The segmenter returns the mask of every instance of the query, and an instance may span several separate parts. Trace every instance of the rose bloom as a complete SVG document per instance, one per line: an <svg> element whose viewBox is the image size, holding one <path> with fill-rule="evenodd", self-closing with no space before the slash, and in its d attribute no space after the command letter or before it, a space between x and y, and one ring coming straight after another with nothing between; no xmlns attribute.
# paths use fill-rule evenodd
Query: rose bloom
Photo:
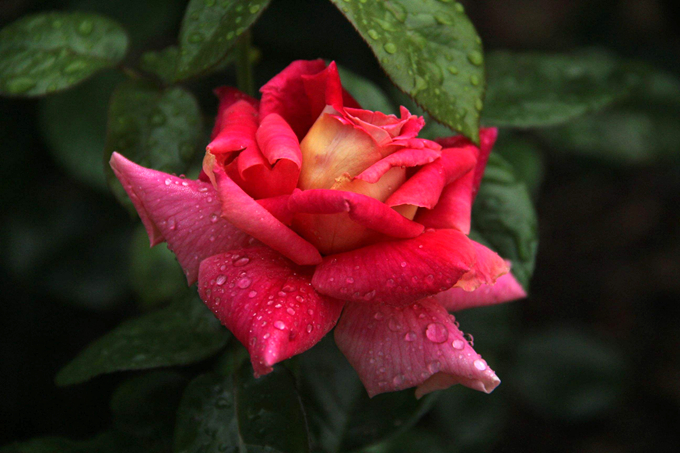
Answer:
<svg viewBox="0 0 680 453"><path fill-rule="evenodd" d="M197 281L201 299L248 350L256 376L272 372L272 365L309 349L335 326L335 342L359 375L370 396L416 386L416 397L457 384L490 393L501 381L466 340L451 312L525 297L525 291L509 272L509 263L484 246L469 239L471 209L497 130L482 129L479 149L461 136L432 141L416 137L425 121L401 106L400 117L364 110L342 87L336 65L317 61L295 61L261 88L259 101L233 88L218 88L219 110L198 181L141 167L114 152L110 164L134 204L146 228L152 246L165 241L177 257L190 285Z"/></svg>

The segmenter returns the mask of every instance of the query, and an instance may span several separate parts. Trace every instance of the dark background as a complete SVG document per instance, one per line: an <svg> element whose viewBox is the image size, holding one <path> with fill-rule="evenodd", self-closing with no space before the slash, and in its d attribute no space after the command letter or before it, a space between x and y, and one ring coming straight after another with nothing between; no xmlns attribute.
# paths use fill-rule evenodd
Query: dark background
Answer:
<svg viewBox="0 0 680 453"><path fill-rule="evenodd" d="M587 452L674 451L680 444L680 196L680 165L677 158L631 164L564 153L529 133L524 134L540 148L543 183L535 195L540 227L540 247L529 299L460 316L461 323L476 336L476 348L491 362L504 383L490 397L459 389L447 392L436 409L420 422L417 429L465 451L583 451ZM75 89L97 94L58 100L0 100L0 184L2 208L0 215L0 444L47 434L87 439L110 424L109 397L121 376L105 376L73 388L56 388L52 377L88 343L149 305L139 304L154 287L143 289L129 262L139 248L137 223L103 188L100 157L103 147L107 96L119 76L113 72ZM627 58L643 60L677 75L680 71L679 15L674 0L479 0L463 2L488 49L563 51L599 46ZM253 29L254 43L261 52L261 61L255 68L258 87L294 59L327 57L381 84L387 83L367 46L329 2L317 0L275 0ZM174 41L186 2L182 0L132 1L81 0L61 1L0 0L0 26L28 13L54 9L99 11L121 21L131 32L132 50L126 62L134 65L143 50L164 47ZM92 164L89 172L76 174L58 145L75 137L53 132L64 125L89 131L82 143L83 158ZM234 84L234 73L228 70L189 85L208 114L216 108L209 89L220 84Z"/></svg>

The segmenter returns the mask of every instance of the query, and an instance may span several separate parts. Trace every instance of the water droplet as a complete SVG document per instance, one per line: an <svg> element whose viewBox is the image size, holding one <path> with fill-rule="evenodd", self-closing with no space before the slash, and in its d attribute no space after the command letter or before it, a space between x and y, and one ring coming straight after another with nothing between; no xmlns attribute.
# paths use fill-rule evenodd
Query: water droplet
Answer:
<svg viewBox="0 0 680 453"><path fill-rule="evenodd" d="M312 324L308 324L306 328L307 333L311 333L313 331L313 327Z"/></svg>
<svg viewBox="0 0 680 453"><path fill-rule="evenodd" d="M477 98L475 101L475 108L479 111L481 111L483 108L483 103L481 99Z"/></svg>
<svg viewBox="0 0 680 453"><path fill-rule="evenodd" d="M402 325L393 317L391 318L390 318L388 323L388 327L390 330L395 332L400 330L402 329Z"/></svg>
<svg viewBox="0 0 680 453"><path fill-rule="evenodd" d="M455 66L453 65L451 65L447 67L447 69L451 74L456 75L459 73L459 69Z"/></svg>
<svg viewBox="0 0 680 453"><path fill-rule="evenodd" d="M228 278L224 275L220 275L216 278L215 283L219 286L220 286L224 285L227 279Z"/></svg>
<svg viewBox="0 0 680 453"><path fill-rule="evenodd" d="M349 276L346 280L346 283L351 284L355 283L354 282L354 278L350 277Z"/></svg>
<svg viewBox="0 0 680 453"><path fill-rule="evenodd" d="M249 292L248 296L249 298L253 298L257 296L257 291L253 290Z"/></svg>
<svg viewBox="0 0 680 453"><path fill-rule="evenodd" d="M484 371L486 368L486 367L485 363L481 360L478 359L473 362L474 367L480 371Z"/></svg>
<svg viewBox="0 0 680 453"><path fill-rule="evenodd" d="M291 315L295 315L295 310L293 308L289 307L286 310L287 313Z"/></svg>
<svg viewBox="0 0 680 453"><path fill-rule="evenodd" d="M435 322L427 325L426 330L426 337L434 343L441 343L445 342L448 338L448 331L446 327L441 323Z"/></svg>
<svg viewBox="0 0 680 453"><path fill-rule="evenodd" d="M403 269L404 268L407 266L407 263L404 261L405 262L401 262L400 265Z"/></svg>
<svg viewBox="0 0 680 453"><path fill-rule="evenodd" d="M399 374L400 375L396 375L393 379L392 382L394 386L399 386L404 383L405 379L405 378L403 375Z"/></svg>
<svg viewBox="0 0 680 453"><path fill-rule="evenodd" d="M250 278L246 277L242 277L242 278L238 280L237 285L239 288L244 289L249 287L251 283L251 282Z"/></svg>
<svg viewBox="0 0 680 453"><path fill-rule="evenodd" d="M458 350L462 350L464 348L465 342L461 340L454 340L452 344L453 348Z"/></svg>
<svg viewBox="0 0 680 453"><path fill-rule="evenodd" d="M210 219L211 223L216 223L218 221L219 217L217 214L214 213L210 215ZM165 183L168 184L167 182ZM167 181L169 180L165 180Z"/></svg>
<svg viewBox="0 0 680 453"><path fill-rule="evenodd" d="M389 287L393 287L395 286L395 282L394 279L391 278L386 281L386 286Z"/></svg>
<svg viewBox="0 0 680 453"><path fill-rule="evenodd" d="M380 35L379 34L376 30L372 29L369 29L367 33L373 39L379 39Z"/></svg>
<svg viewBox="0 0 680 453"><path fill-rule="evenodd" d="M17 93L15 94L23 93L27 91L36 86L36 81L30 78L26 77L19 77L11 80L6 83L6 89L11 93Z"/></svg>
<svg viewBox="0 0 680 453"><path fill-rule="evenodd" d="M466 340L471 347L475 346L474 345L474 338L472 334L467 333L467 334L464 335Z"/></svg>
<svg viewBox="0 0 680 453"><path fill-rule="evenodd" d="M417 335L415 332L411 331L410 331L405 334L404 339L405 341L410 342L414 341L417 337Z"/></svg>
<svg viewBox="0 0 680 453"><path fill-rule="evenodd" d="M203 36L199 33L192 33L189 37L189 42L194 43L199 43L203 41L204 40Z"/></svg>
<svg viewBox="0 0 680 453"><path fill-rule="evenodd" d="M177 228L176 221L172 218L168 220L168 227L169 227L171 231L172 229L173 231Z"/></svg>
<svg viewBox="0 0 680 453"><path fill-rule="evenodd" d="M422 77L418 75L417 74L414 78L414 88L411 93L414 96L421 91L427 88L428 84L426 80Z"/></svg>
<svg viewBox="0 0 680 453"><path fill-rule="evenodd" d="M403 23L406 19L407 13L404 7L400 4L393 1L385 1L384 4L384 8L388 10L398 21Z"/></svg>
<svg viewBox="0 0 680 453"><path fill-rule="evenodd" d="M392 54L396 53L397 49L396 45L394 43L390 42L384 44L384 49L387 53Z"/></svg>
<svg viewBox="0 0 680 453"><path fill-rule="evenodd" d="M274 322L274 327L279 330L284 330L287 328L285 324L281 321L280 320Z"/></svg>
<svg viewBox="0 0 680 453"><path fill-rule="evenodd" d="M78 26L77 31L82 35L86 36L90 34L93 31L94 25L92 21L88 19L86 19L81 22Z"/></svg>
<svg viewBox="0 0 680 453"><path fill-rule="evenodd" d="M465 9L464 10L464 6L460 3L456 3L455 8L459 13L463 13Z"/></svg>
<svg viewBox="0 0 680 453"><path fill-rule="evenodd" d="M261 6L259 5L251 5L249 8L249 12L252 14L256 14L261 8Z"/></svg>
<svg viewBox="0 0 680 453"><path fill-rule="evenodd" d="M435 360L427 365L428 371L433 374L437 372L441 369L441 364L439 361Z"/></svg>
<svg viewBox="0 0 680 453"><path fill-rule="evenodd" d="M454 23L454 19L449 14L442 12L441 13L437 13L434 17L436 21L440 24L445 25L450 25Z"/></svg>
<svg viewBox="0 0 680 453"><path fill-rule="evenodd" d="M483 60L483 57L480 51L471 51L467 56L468 60L474 65L478 66L482 64Z"/></svg>
<svg viewBox="0 0 680 453"><path fill-rule="evenodd" d="M377 311L374 315L374 319L379 320L383 319L384 317L384 315L382 313L378 312Z"/></svg>
<svg viewBox="0 0 680 453"><path fill-rule="evenodd" d="M236 267L240 267L244 266L250 262L248 261L250 261L248 257L242 257L234 261L233 266Z"/></svg>

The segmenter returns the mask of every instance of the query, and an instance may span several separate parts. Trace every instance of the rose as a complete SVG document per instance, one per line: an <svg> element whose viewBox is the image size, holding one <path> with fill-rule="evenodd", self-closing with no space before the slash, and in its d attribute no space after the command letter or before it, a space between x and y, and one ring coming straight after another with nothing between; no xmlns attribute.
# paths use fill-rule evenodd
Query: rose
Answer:
<svg viewBox="0 0 680 453"><path fill-rule="evenodd" d="M318 61L296 61L262 87L260 102L230 87L216 90L220 103L211 143L207 147L202 174L195 181L140 167L114 152L110 164L133 202L147 230L152 246L166 240L185 272L189 285L197 281L200 295L217 317L248 349L256 376L268 373L276 363L309 349L335 326L336 343L358 373L370 395L417 386L417 396L458 383L489 393L501 382L465 339L450 311L502 302L526 296L523 290L509 272L509 265L490 249L469 239L471 206L496 134L496 129L482 129L479 149L461 136L435 141L416 138L425 121L401 108L400 117L364 110L342 87L335 64Z"/></svg>

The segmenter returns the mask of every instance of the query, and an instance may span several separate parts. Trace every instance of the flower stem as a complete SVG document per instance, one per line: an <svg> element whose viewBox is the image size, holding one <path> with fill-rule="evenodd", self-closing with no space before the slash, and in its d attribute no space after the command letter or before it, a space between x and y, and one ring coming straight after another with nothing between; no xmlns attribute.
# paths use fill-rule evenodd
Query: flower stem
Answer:
<svg viewBox="0 0 680 453"><path fill-rule="evenodd" d="M241 35L236 44L236 55L237 85L239 89L250 96L254 96L255 92L252 67L250 55L251 47L251 33L249 29Z"/></svg>

